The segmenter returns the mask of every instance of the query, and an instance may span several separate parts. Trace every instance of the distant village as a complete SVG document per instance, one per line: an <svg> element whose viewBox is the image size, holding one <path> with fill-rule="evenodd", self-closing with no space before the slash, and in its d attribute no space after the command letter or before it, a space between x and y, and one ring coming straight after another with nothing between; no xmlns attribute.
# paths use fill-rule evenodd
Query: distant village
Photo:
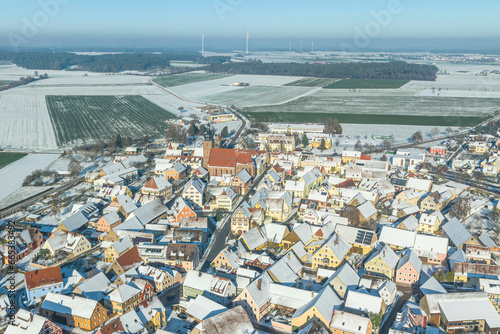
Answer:
<svg viewBox="0 0 500 334"><path fill-rule="evenodd" d="M249 123L245 132L215 129L211 125L241 119L233 110L207 110L204 122L194 117L179 118L171 125L185 131L185 140L134 144L104 156L91 168L64 175L74 186L2 218L0 302L1 328L6 334L33 333L55 334L62 333L265 333L336 334L409 333L429 334L477 332L500 333L500 267L497 262L500 251L500 210L498 176L500 165L500 134L476 131L426 144L392 148L390 141L385 149L377 150L358 144L345 150L337 142L342 129L326 130L327 125Z"/></svg>

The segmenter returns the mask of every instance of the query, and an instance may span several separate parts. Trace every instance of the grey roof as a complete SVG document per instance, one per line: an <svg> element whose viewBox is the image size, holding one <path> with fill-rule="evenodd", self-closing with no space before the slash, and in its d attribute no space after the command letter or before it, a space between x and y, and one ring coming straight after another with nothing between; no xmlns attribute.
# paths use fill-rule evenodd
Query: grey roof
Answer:
<svg viewBox="0 0 500 334"><path fill-rule="evenodd" d="M67 218L62 222L67 229L71 232L73 232L77 230L86 224L88 221L87 217L80 211L77 211L76 213L72 215Z"/></svg>
<svg viewBox="0 0 500 334"><path fill-rule="evenodd" d="M399 259L395 252L388 246L381 243L381 244L377 245L377 246L370 256L366 261L367 262L371 261L374 258L379 255L389 267L389 268L394 269L397 264Z"/></svg>
<svg viewBox="0 0 500 334"><path fill-rule="evenodd" d="M495 247L499 247L496 244L487 233L485 230L478 238L481 243L486 247L488 247L491 249Z"/></svg>
<svg viewBox="0 0 500 334"><path fill-rule="evenodd" d="M109 288L110 281L109 280L104 273L101 272L96 275L92 277L85 280L77 286L81 292L83 296L94 300L99 301L105 296L105 294Z"/></svg>
<svg viewBox="0 0 500 334"><path fill-rule="evenodd" d="M238 177L240 178L242 182L246 183L251 180L252 176L251 175L246 169L242 169L238 174L237 172Z"/></svg>
<svg viewBox="0 0 500 334"><path fill-rule="evenodd" d="M351 290L356 289L358 286L360 280L360 276L357 273L352 267L349 263L345 263L328 279L326 283L330 283L333 280L338 277L345 286L346 284L346 289Z"/></svg>
<svg viewBox="0 0 500 334"><path fill-rule="evenodd" d="M461 248L455 251L455 252L448 257L448 260L451 268L454 268L454 264L458 262L459 263L467 262L467 256L464 251Z"/></svg>
<svg viewBox="0 0 500 334"><path fill-rule="evenodd" d="M463 225L459 222L457 218L453 218L443 226L443 230L454 245L458 247L470 239L472 236Z"/></svg>
<svg viewBox="0 0 500 334"><path fill-rule="evenodd" d="M315 167L306 173L302 176L303 181L309 186L315 182L316 180L322 176L322 174L317 167Z"/></svg>
<svg viewBox="0 0 500 334"><path fill-rule="evenodd" d="M351 245L344 240L339 234L335 233L334 233L326 240L324 244L327 245L337 258L337 259L341 260L347 255L351 248Z"/></svg>
<svg viewBox="0 0 500 334"><path fill-rule="evenodd" d="M168 208L164 205L160 199L156 199L147 203L133 211L133 212L125 222L132 217L136 217L144 225L149 223L163 214L167 212Z"/></svg>
<svg viewBox="0 0 500 334"><path fill-rule="evenodd" d="M420 260L419 256L415 250L411 249L406 249L400 253L400 259L398 263L397 268L398 269L405 265L405 264L409 262L412 267L419 273L420 273L422 265L422 261Z"/></svg>
<svg viewBox="0 0 500 334"><path fill-rule="evenodd" d="M420 289L423 294L423 295L432 294L446 294L447 292L445 288L433 277L431 276L425 283L420 286Z"/></svg>
<svg viewBox="0 0 500 334"><path fill-rule="evenodd" d="M342 303L340 299L336 294L330 285L326 285L325 288L308 303L297 309L291 318L295 318L299 317L313 307L315 307L318 311L327 321L331 320L333 315L334 309L339 308Z"/></svg>

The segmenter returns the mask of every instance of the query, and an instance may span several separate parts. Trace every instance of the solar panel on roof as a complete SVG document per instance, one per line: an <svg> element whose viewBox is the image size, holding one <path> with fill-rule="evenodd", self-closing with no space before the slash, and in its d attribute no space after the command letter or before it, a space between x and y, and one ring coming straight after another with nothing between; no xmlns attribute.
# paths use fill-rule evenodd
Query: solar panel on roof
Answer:
<svg viewBox="0 0 500 334"><path fill-rule="evenodd" d="M364 237L364 239L363 243L365 244L369 244L371 241L373 236L373 232L367 232Z"/></svg>

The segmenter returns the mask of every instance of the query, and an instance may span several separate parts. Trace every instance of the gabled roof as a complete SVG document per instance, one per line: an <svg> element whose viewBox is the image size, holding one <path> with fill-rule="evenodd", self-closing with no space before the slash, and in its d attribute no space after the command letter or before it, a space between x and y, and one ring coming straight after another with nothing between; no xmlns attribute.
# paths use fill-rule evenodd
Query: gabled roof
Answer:
<svg viewBox="0 0 500 334"><path fill-rule="evenodd" d="M361 311L367 313L378 313L381 311L383 300L378 294L376 295L369 293L365 288L361 288L354 291L349 291L347 295L345 303L345 307L350 309L355 310Z"/></svg>
<svg viewBox="0 0 500 334"><path fill-rule="evenodd" d="M110 282L104 273L101 272L96 275L81 282L77 287L81 292L84 297L99 301L104 297L106 292L109 287Z"/></svg>
<svg viewBox="0 0 500 334"><path fill-rule="evenodd" d="M232 334L249 333L254 333L254 328L245 310L240 306L238 306L204 320L195 327L196 329L205 334L234 333Z"/></svg>
<svg viewBox="0 0 500 334"><path fill-rule="evenodd" d="M336 294L330 285L326 285L324 289L309 302L296 310L291 318L295 318L299 317L312 308L315 307L318 312L329 322L332 318L334 309L341 307L342 302Z"/></svg>
<svg viewBox="0 0 500 334"><path fill-rule="evenodd" d="M79 229L85 225L88 221L87 217L84 215L82 211L77 211L77 212L65 219L62 223L70 232L73 232Z"/></svg>
<svg viewBox="0 0 500 334"><path fill-rule="evenodd" d="M136 217L144 225L152 221L162 215L166 213L168 209L163 203L160 199L156 199L147 203L133 211L131 215L124 221L126 222L129 218Z"/></svg>
<svg viewBox="0 0 500 334"><path fill-rule="evenodd" d="M153 176L143 187L143 188L148 189L152 189L161 191L162 190L167 189L172 187L172 184L168 181L167 181L165 177L159 176Z"/></svg>
<svg viewBox="0 0 500 334"><path fill-rule="evenodd" d="M463 225L459 222L457 218L454 217L448 222L442 228L450 240L454 245L458 247L470 239L472 236Z"/></svg>
<svg viewBox="0 0 500 334"><path fill-rule="evenodd" d="M251 175L246 169L242 169L241 171L237 173L237 175L243 183L247 183L251 180L252 176Z"/></svg>
<svg viewBox="0 0 500 334"><path fill-rule="evenodd" d="M133 286L127 284L123 284L121 285L120 285L107 296L108 299L115 302L120 303L124 303L126 302L136 295L141 293L141 290Z"/></svg>
<svg viewBox="0 0 500 334"><path fill-rule="evenodd" d="M387 226L383 226L380 234L379 241L383 242L387 244L396 246L404 248L413 247L415 243L415 240L417 233L415 232L394 228Z"/></svg>
<svg viewBox="0 0 500 334"><path fill-rule="evenodd" d="M498 246L491 238L487 233L488 232L484 231L483 232L478 238L481 243L486 247L490 248L491 249L498 247ZM500 204L500 201L499 202Z"/></svg>
<svg viewBox="0 0 500 334"><path fill-rule="evenodd" d="M341 282L345 285L347 290L352 290L357 288L360 280L360 276L356 272L349 263L345 263L328 279L325 285L337 278L339 278Z"/></svg>
<svg viewBox="0 0 500 334"><path fill-rule="evenodd" d="M339 234L335 233L333 233L324 243L319 249L318 247L318 252L326 246L332 251L337 258L337 259L342 260L349 252L351 248L351 245L344 240Z"/></svg>
<svg viewBox="0 0 500 334"><path fill-rule="evenodd" d="M186 310L186 314L197 319L202 320L207 319L219 314L228 310L226 307L201 295L197 295L197 297L193 300L190 303Z"/></svg>
<svg viewBox="0 0 500 334"><path fill-rule="evenodd" d="M365 202L358 206L357 208L362 216L366 219L377 213L377 210L370 201L365 201Z"/></svg>
<svg viewBox="0 0 500 334"><path fill-rule="evenodd" d="M133 247L132 241L131 240L129 235L126 236L111 244L110 247L112 247L120 254L132 247Z"/></svg>
<svg viewBox="0 0 500 334"><path fill-rule="evenodd" d="M76 296L68 296L57 293L49 292L41 306L41 310L46 310L53 311L60 314L64 314L81 317L85 319L90 319L94 311L99 303L94 300L80 297Z"/></svg>
<svg viewBox="0 0 500 334"><path fill-rule="evenodd" d="M24 273L26 287L29 290L40 288L47 285L51 285L61 283L63 283L63 280L60 266L56 266L27 272Z"/></svg>
<svg viewBox="0 0 500 334"><path fill-rule="evenodd" d="M143 261L139 254L138 250L136 246L134 246L119 257L115 260L121 267L125 272L140 265Z"/></svg>
<svg viewBox="0 0 500 334"><path fill-rule="evenodd" d="M379 244L375 250L366 261L367 262L371 261L372 260L376 257L380 255L380 257L388 266L388 267L392 269L396 267L397 264L399 259L395 252L388 246L381 243L382 244Z"/></svg>
<svg viewBox="0 0 500 334"><path fill-rule="evenodd" d="M406 249L399 254L400 258L400 259L397 266L397 270L398 270L403 266L408 263L414 268L417 273L421 273L420 272L422 266L422 262L419 257L416 251L412 249Z"/></svg>
<svg viewBox="0 0 500 334"><path fill-rule="evenodd" d="M420 287L421 292L425 295L430 294L446 294L447 292L445 288L432 276L424 283Z"/></svg>

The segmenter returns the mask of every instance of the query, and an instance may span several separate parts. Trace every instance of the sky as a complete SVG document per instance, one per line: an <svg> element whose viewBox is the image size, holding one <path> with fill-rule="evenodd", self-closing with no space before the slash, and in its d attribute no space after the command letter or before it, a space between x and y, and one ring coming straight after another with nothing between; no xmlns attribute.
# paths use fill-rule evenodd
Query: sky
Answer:
<svg viewBox="0 0 500 334"><path fill-rule="evenodd" d="M251 49L288 49L290 41L295 50L303 40L303 49L310 48L313 41L316 49L332 50L349 46L355 49L384 48L500 48L500 21L497 16L500 11L500 1L482 0L341 0L151 0L0 0L0 46L21 47L71 47L84 46L107 47L159 47L175 49L201 49L201 33L205 34L205 50L244 49L246 32L249 32Z"/></svg>

